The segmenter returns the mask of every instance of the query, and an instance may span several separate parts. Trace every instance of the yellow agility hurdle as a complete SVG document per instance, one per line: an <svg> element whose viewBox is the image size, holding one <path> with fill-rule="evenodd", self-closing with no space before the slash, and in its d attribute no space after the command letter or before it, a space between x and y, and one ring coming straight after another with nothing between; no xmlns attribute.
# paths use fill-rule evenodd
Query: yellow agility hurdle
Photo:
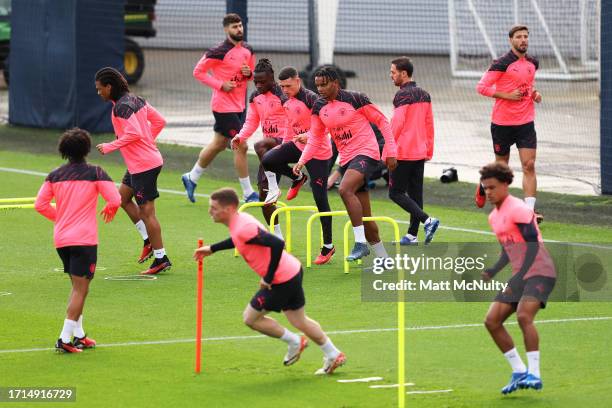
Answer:
<svg viewBox="0 0 612 408"><path fill-rule="evenodd" d="M307 268L311 267L312 247L311 236L312 238L312 225L315 220L322 217L327 216L346 216L348 211L330 211L328 212L318 212L310 216L307 222L306 238L307 244L306 252ZM323 240L321 237L321 245L323 245Z"/></svg>
<svg viewBox="0 0 612 408"><path fill-rule="evenodd" d="M397 310L398 347L398 407L403 408L405 405L405 308L403 291L399 291L398 297ZM400 242L400 236L398 224L394 219L386 216L374 216L372 217L363 217L362 221L379 221L391 224L394 230L394 234L396 250L399 254ZM345 260L349 253L348 231L351 224L350 220L344 225L344 272L349 274L349 262ZM398 282L403 281L403 271L401 268L398 272Z"/></svg>
<svg viewBox="0 0 612 408"><path fill-rule="evenodd" d="M362 219L364 222L369 221L378 221L385 222L391 224L394 230L394 236L396 245L399 251L399 240L400 242L399 228L397 222L393 219L389 217L385 216L373 216L371 217L363 217ZM344 273L349 273L349 262L345 259L349 254L349 248L348 231L351 224L350 220L345 223L343 236L344 238Z"/></svg>
<svg viewBox="0 0 612 408"><path fill-rule="evenodd" d="M285 212L287 213L286 218L285 248L287 252L291 253L292 248L291 229L291 211L312 211L316 212L319 209L315 206L283 206L285 207L277 208L272 214L270 220L270 231L273 232L274 230L274 223L278 215Z"/></svg>
<svg viewBox="0 0 612 408"><path fill-rule="evenodd" d="M265 203L261 201L256 201L258 202L251 202L245 203L240 206L238 210L238 212L242 212L250 208L257 207L262 207L266 205ZM286 207L286 204L280 201L276 201L276 206L281 207ZM235 249L234 252L234 257L236 257L239 255L237 249Z"/></svg>

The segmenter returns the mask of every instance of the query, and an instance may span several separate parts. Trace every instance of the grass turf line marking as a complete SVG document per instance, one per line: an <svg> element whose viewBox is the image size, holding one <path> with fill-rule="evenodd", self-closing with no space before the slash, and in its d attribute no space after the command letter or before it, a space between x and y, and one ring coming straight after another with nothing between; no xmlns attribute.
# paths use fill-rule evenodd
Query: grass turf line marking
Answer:
<svg viewBox="0 0 612 408"><path fill-rule="evenodd" d="M388 388L396 388L400 385L398 384L386 384L382 385L370 385L369 388L377 389ZM411 382L408 382L404 383L404 386L414 386L415 384Z"/></svg>
<svg viewBox="0 0 612 408"><path fill-rule="evenodd" d="M8 296L13 294L10 292L2 291L1 293L0 291L0 296Z"/></svg>
<svg viewBox="0 0 612 408"><path fill-rule="evenodd" d="M383 377L365 377L367 378L347 379L343 379L337 380L337 382L342 383L361 383L379 381L383 380Z"/></svg>
<svg viewBox="0 0 612 408"><path fill-rule="evenodd" d="M410 391L406 392L406 394L424 394L443 393L448 393L454 391L451 389L448 389L444 390L424 390L418 391L420 390Z"/></svg>
<svg viewBox="0 0 612 408"><path fill-rule="evenodd" d="M156 276L144 275L128 275L126 276L109 276L104 278L104 280L113 281L154 281L158 279Z"/></svg>
<svg viewBox="0 0 612 408"><path fill-rule="evenodd" d="M492 236L495 235L493 232L473 229L440 225L439 228L452 231L472 233L475 234ZM0 167L0 171L46 177L46 173L34 171L10 168ZM572 245L591 248L606 249L612 249L612 247L585 243L569 243ZM158 191L176 195L185 195L185 192L176 190L158 188ZM195 193L195 196L209 198L211 195L200 193ZM544 242L559 243L563 241L544 239ZM408 221L398 220L394 220L400 224L410 224ZM115 183L116 185L120 185L120 183Z"/></svg>
<svg viewBox="0 0 612 408"><path fill-rule="evenodd" d="M189 343L196 342L194 338L188 339L179 339L125 342L119 343L99 344L95 348L118 347L148 345L155 345L172 344ZM438 330L483 327L483 323L474 323L472 324L462 324L434 326L423 326L407 327L405 331ZM585 321L607 321L612 320L612 316L603 316L599 317L585 317L577 318L555 319L536 321L536 324L559 323L563 323ZM336 335L368 333L396 332L397 328L376 328L372 329L340 330L326 332L329 334ZM203 338L202 341L217 341L262 339L268 337L261 335L251 335L249 336L227 336ZM55 350L55 348L32 348L28 349L14 349L0 350L0 354L7 353L20 353L29 352L48 351ZM506 325L517 325L519 322L507 322Z"/></svg>

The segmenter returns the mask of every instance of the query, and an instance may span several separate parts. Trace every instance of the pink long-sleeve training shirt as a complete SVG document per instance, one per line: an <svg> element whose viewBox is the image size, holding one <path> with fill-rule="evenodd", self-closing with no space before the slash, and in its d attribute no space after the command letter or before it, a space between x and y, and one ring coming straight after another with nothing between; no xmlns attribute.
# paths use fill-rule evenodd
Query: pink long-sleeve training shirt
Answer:
<svg viewBox="0 0 612 408"><path fill-rule="evenodd" d="M251 47L246 42L241 42L235 45L228 39L226 40L208 51L204 55L196 65L193 72L193 76L202 83L212 88L213 92L211 103L212 111L221 113L238 112L244 112L248 80L252 79L252 74L247 78L241 72L242 65L245 63L249 66L252 73L255 65L255 56ZM222 91L222 84L227 81L235 81L237 86L229 92ZM208 74L211 70L212 75Z"/></svg>
<svg viewBox="0 0 612 408"><path fill-rule="evenodd" d="M538 233L537 239L539 243L543 243L543 239L535 218L534 211L522 200L509 194L499 208L494 208L488 218L489 223L495 233L498 240L503 247L511 263L513 276L519 272L523 264L527 247L525 240L519 229L518 224L533 224ZM523 278L527 279L533 276L557 277L552 259L546 248L542 245L539 249L535 259L532 265Z"/></svg>
<svg viewBox="0 0 612 408"><path fill-rule="evenodd" d="M263 94L258 91L254 91L249 98L249 107L245 122L237 136L243 142L253 135L260 124L264 137L279 138L284 140L289 132L289 121L283 105L287 98L276 83L272 90Z"/></svg>
<svg viewBox="0 0 612 408"><path fill-rule="evenodd" d="M532 98L534 89L535 76L539 63L537 59L528 55L520 58L510 51L494 61L477 85L477 91L484 96L492 97L496 91L511 92L519 88L522 93L522 98L518 101L496 98L492 113L492 123L505 126L513 126L525 124L534 121L535 115L534 102Z"/></svg>
<svg viewBox="0 0 612 408"><path fill-rule="evenodd" d="M391 124L394 139L397 145L397 160L411 161L424 160L429 160L432 158L434 149L434 128L432 108L430 95L421 88L417 86L415 82L408 82L400 87L393 101L394 109Z"/></svg>
<svg viewBox="0 0 612 408"><path fill-rule="evenodd" d="M230 235L235 247L251 268L262 278L266 276L271 257L271 248L248 243L251 239L256 238L261 231L266 231L266 228L256 218L246 212L235 213L229 224ZM273 278L272 284L278 284L286 282L298 274L301 269L301 264L299 260L284 250Z"/></svg>
<svg viewBox="0 0 612 408"><path fill-rule="evenodd" d="M103 153L107 154L119 149L123 157L130 174L137 174L161 166L163 162L163 158L156 145L155 140L166 124L165 119L149 104L143 98L127 93L114 103L111 119L117 139L113 142L103 144Z"/></svg>
<svg viewBox="0 0 612 408"><path fill-rule="evenodd" d="M364 155L377 160L381 159L378 143L370 122L374 123L380 130L385 140L385 146L383 150L383 160L387 157L396 157L397 149L389 123L384 115L369 99L365 94L352 91L339 90L337 97L332 102L320 97L313 106L310 136L300 159L300 163L307 163L328 141L325 132L329 132L339 152L340 164L344 165L358 155Z"/></svg>
<svg viewBox="0 0 612 408"><path fill-rule="evenodd" d="M79 163L68 163L56 169L49 174L39 191L35 203L35 209L41 214L55 223L54 228L54 240L56 248L71 246L89 246L98 244L96 213L97 198L100 193L107 203L104 209L114 215L119 207L121 202L120 194L111 179L102 168L83 162ZM56 204L55 208L50 204L54 197Z"/></svg>
<svg viewBox="0 0 612 408"><path fill-rule="evenodd" d="M289 121L289 131L284 142L289 142L293 141L294 136L304 134L310 136L309 132L312 118L312 109L316 100L318 99L319 95L308 89L301 87L295 97L288 98L284 103L284 107ZM331 141L328 140L327 144L323 144L313 157L314 159L323 160L327 160L331 158L332 154ZM300 151L304 150L306 144L299 142L294 142Z"/></svg>

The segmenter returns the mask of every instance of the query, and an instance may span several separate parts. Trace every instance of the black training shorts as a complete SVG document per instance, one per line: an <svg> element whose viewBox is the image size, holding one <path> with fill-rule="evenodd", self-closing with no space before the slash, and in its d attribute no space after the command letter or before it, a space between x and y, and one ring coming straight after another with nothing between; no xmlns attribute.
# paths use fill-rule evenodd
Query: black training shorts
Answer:
<svg viewBox="0 0 612 408"><path fill-rule="evenodd" d="M540 301L542 310L546 307L547 300L555 285L556 279L554 278L536 275L525 280L521 279L516 281L509 280L509 284L505 290L498 293L495 298L495 302L507 303L512 305L515 311L519 302L525 298L533 298Z"/></svg>
<svg viewBox="0 0 612 408"><path fill-rule="evenodd" d="M218 133L229 139L231 139L238 134L242 127L244 123L246 110L241 112L232 112L222 113L213 111L213 115L215 119L214 127L213 128L214 132Z"/></svg>
<svg viewBox="0 0 612 408"><path fill-rule="evenodd" d="M491 129L494 151L495 154L501 156L507 156L510 152L510 147L515 143L518 149L525 148L536 149L537 145L537 138L533 121L522 125L510 126L498 125L491 122Z"/></svg>
<svg viewBox="0 0 612 408"><path fill-rule="evenodd" d="M127 170L123 178L122 183L132 189L135 198L138 205L143 205L148 201L153 201L160 196L157 187L157 179L163 166L160 166L140 173L130 174Z"/></svg>
<svg viewBox="0 0 612 408"><path fill-rule="evenodd" d="M305 306L305 297L302 285L303 271L301 268L299 273L289 280L280 284L273 284L271 290L267 289L260 289L251 299L250 304L255 310L260 311L264 310L278 312L282 310L297 310Z"/></svg>
<svg viewBox="0 0 612 408"><path fill-rule="evenodd" d="M58 254L63 262L64 272L74 276L83 277L91 280L94 276L97 260L97 245L91 246L69 246L58 248L57 249Z"/></svg>
<svg viewBox="0 0 612 408"><path fill-rule="evenodd" d="M358 171L364 175L364 184L356 192L361 192L368 191L368 184L371 179L373 174L379 169L380 162L370 157L363 155L358 155L347 163L339 168L340 173L344 176L345 172L350 169Z"/></svg>

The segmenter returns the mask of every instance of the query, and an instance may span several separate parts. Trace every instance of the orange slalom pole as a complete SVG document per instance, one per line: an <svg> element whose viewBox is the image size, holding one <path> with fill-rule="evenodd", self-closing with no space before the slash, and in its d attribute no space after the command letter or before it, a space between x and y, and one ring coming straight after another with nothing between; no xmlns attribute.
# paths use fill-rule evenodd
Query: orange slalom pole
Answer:
<svg viewBox="0 0 612 408"><path fill-rule="evenodd" d="M198 260L197 283L197 293L196 316L196 353L195 372L200 374L201 368L201 354L202 332L202 318L203 296L203 263L202 259ZM198 248L202 247L203 243L203 239L198 239Z"/></svg>

